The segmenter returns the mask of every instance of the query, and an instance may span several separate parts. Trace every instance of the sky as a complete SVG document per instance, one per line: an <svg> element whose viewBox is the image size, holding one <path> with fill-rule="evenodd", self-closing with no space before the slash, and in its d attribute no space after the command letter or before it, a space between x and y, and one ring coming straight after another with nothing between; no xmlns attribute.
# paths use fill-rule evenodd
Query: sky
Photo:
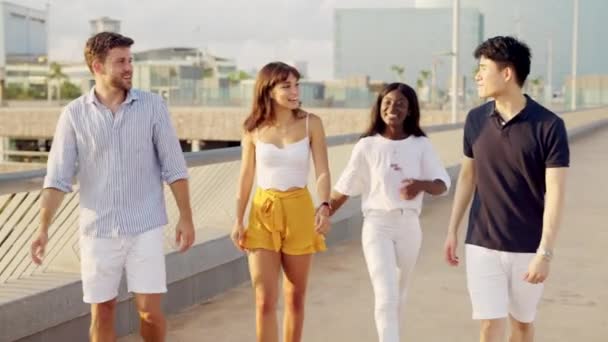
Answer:
<svg viewBox="0 0 608 342"><path fill-rule="evenodd" d="M50 34L51 58L63 61L81 61L84 43L90 34L89 20L105 16L122 20L122 32L135 40L134 51L164 47L199 47L219 56L235 59L239 68L249 72L273 60L280 60L288 62L308 61L308 76L313 79L333 79L333 12L335 8L378 7L410 7L423 4L441 4L449 6L453 0L170 0L51 0ZM571 37L571 0L461 0L462 6L475 6L484 12L486 35L521 33L533 49L533 71L542 74L547 60L546 48L548 37L552 37L555 54L554 59L557 82L561 81L569 70ZM582 72L608 71L608 48L597 44L597 37L608 34L607 26L599 24L608 9L608 0L583 0L582 14L580 67ZM44 7L48 0L7 0L17 3L39 8ZM546 16L548 7L553 10L552 15ZM524 23L517 26L517 17Z"/></svg>
<svg viewBox="0 0 608 342"><path fill-rule="evenodd" d="M204 48L213 54L235 59L240 68L247 71L260 66L272 60L297 61L303 60L308 62L309 76L314 79L330 79L333 73L332 46L332 25L333 9L343 7L396 7L413 5L413 0L206 0L173 0L169 1L149 0L51 0L50 38L51 58L64 61L77 61L81 59L84 43L90 34L89 20L106 16L123 21L121 31L135 40L134 51L171 46L187 46ZM12 0L13 2L40 8L45 6L46 0Z"/></svg>

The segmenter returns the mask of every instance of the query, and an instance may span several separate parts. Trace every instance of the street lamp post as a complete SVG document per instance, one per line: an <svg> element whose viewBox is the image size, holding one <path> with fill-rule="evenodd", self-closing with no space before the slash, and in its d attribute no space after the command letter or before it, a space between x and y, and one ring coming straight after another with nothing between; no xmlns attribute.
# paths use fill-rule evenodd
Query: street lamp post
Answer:
<svg viewBox="0 0 608 342"><path fill-rule="evenodd" d="M437 97L438 95L437 77L438 69L437 71L439 65L443 64L441 57L452 57L453 53L450 51L444 51L446 52L435 53L432 55L431 76L431 103L436 104L438 99Z"/></svg>
<svg viewBox="0 0 608 342"><path fill-rule="evenodd" d="M452 23L452 63L451 96L452 100L451 107L451 119L452 123L456 123L458 120L458 84L459 72L458 68L459 60L459 18L460 0L453 0Z"/></svg>
<svg viewBox="0 0 608 342"><path fill-rule="evenodd" d="M553 37L549 37L547 45L547 72L545 88L545 97L546 105L550 105L553 97L553 90L552 86L553 78Z"/></svg>
<svg viewBox="0 0 608 342"><path fill-rule="evenodd" d="M573 0L574 9L573 12L573 26L572 59L572 66L571 99L571 109L576 111L577 105L577 70L578 48L578 32L579 10L579 0Z"/></svg>
<svg viewBox="0 0 608 342"><path fill-rule="evenodd" d="M51 8L51 4L50 0L46 1L46 41L47 39L46 46L46 54L47 78L47 101L50 102L52 101L52 97L50 80L49 76L50 72L50 22L51 13L50 15Z"/></svg>

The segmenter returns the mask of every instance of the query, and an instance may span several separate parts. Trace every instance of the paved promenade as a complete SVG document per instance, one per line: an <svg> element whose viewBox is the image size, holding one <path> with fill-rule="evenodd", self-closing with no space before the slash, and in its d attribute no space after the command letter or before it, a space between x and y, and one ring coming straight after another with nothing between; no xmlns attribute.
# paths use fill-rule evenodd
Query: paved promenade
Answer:
<svg viewBox="0 0 608 342"><path fill-rule="evenodd" d="M555 258L539 314L537 341L546 342L608 342L608 273L606 265L608 202L608 182L606 178L608 171L608 128L589 136L581 139L572 145L572 165L569 176L565 213ZM443 263L442 246L452 198L447 197L435 201L427 206L422 218L424 234L423 247L412 285L403 324L403 340L421 342L464 342L477 341L477 324L470 319L471 312L465 282L464 267L450 268ZM359 241L349 241L336 246L315 258L307 303L307 314L303 342L345 341L377 341L373 321L373 303L372 292ZM208 302L197 305L170 317L168 341L215 341L222 342L255 341L254 303L252 289L246 284L230 290ZM121 338L121 342L140 341L135 335ZM567 120L574 126L576 120Z"/></svg>

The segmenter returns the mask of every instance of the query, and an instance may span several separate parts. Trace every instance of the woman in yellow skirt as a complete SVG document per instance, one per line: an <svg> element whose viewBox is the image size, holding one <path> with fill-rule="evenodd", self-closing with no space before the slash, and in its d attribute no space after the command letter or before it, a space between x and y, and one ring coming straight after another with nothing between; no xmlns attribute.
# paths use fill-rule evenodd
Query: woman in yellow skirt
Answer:
<svg viewBox="0 0 608 342"><path fill-rule="evenodd" d="M256 300L256 329L257 341L278 342L278 332L276 312L280 272L283 268L283 291L285 307L283 341L292 342L301 340L304 317L304 307L308 276L313 253L326 250L324 236L329 230L329 198L331 189L325 135L321 119L317 116L300 109L299 88L300 72L285 63L273 62L263 67L257 76L251 113L244 122L241 169L238 186L236 220L231 237L237 248L247 251L251 278ZM316 189L321 204L315 209L307 186L311 154L316 174ZM254 178L257 173L257 188L251 204L249 219L245 229L244 217Z"/></svg>

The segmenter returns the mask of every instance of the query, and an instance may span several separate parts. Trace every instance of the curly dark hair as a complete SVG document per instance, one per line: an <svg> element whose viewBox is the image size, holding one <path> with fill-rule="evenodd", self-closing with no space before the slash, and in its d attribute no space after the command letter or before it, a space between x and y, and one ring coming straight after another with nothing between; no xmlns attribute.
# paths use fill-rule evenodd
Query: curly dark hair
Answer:
<svg viewBox="0 0 608 342"><path fill-rule="evenodd" d="M507 36L497 36L488 39L479 45L474 52L474 57L477 59L484 57L493 61L502 69L506 67L511 67L514 71L516 76L516 80L519 86L523 86L530 72L531 56L530 48L523 42L513 37Z"/></svg>
<svg viewBox="0 0 608 342"><path fill-rule="evenodd" d="M90 71L93 72L92 65L93 61L96 59L103 62L111 49L118 47L130 47L134 43L133 39L114 32L101 32L89 38L86 43L84 51L84 56Z"/></svg>

